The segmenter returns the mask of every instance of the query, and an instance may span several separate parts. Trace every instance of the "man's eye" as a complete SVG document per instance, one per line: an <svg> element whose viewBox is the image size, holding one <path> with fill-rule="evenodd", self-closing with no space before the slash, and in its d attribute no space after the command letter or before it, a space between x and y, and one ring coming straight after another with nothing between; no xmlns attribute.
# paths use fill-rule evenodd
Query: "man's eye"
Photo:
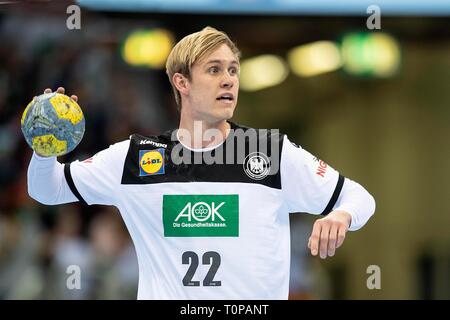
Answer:
<svg viewBox="0 0 450 320"><path fill-rule="evenodd" d="M234 74L233 75L238 73L238 72L237 68L230 68L230 72L229 70L230 74Z"/></svg>
<svg viewBox="0 0 450 320"><path fill-rule="evenodd" d="M210 73L217 73L219 70L219 68L217 67L211 67L209 70Z"/></svg>

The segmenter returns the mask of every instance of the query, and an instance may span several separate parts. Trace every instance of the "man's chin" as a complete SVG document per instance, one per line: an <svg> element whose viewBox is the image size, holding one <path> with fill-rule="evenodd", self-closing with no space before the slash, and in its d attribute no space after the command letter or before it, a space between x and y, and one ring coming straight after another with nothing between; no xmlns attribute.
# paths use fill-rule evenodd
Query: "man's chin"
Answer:
<svg viewBox="0 0 450 320"><path fill-rule="evenodd" d="M228 111L230 112L220 112L220 114L216 114L209 116L207 121L211 123L221 123L219 122L230 120L233 116L233 110Z"/></svg>
<svg viewBox="0 0 450 320"><path fill-rule="evenodd" d="M223 110L226 112L223 112L224 120L228 120L232 118L234 113L234 107L233 107L231 108L230 108L226 110Z"/></svg>
<svg viewBox="0 0 450 320"><path fill-rule="evenodd" d="M233 105L228 106L226 107L222 106L218 107L217 105L213 107L215 107L214 112L203 113L200 117L207 121L211 123L215 123L228 120L232 118L234 113L235 107L234 103Z"/></svg>

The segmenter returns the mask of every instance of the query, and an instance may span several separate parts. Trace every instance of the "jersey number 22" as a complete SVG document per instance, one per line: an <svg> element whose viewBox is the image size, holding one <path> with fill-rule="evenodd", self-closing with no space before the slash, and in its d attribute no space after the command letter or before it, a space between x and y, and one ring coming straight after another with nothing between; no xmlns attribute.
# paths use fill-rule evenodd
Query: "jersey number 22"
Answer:
<svg viewBox="0 0 450 320"><path fill-rule="evenodd" d="M221 261L220 255L216 252L212 251L208 251L203 254L202 259L202 264L207 265L211 264L211 266L203 281L203 286L221 286L221 281L213 281L214 277L220 265ZM200 286L200 281L194 281L192 280L197 269L199 264L199 258L197 254L192 251L187 251L182 254L182 264L190 264L186 274L182 281L184 286Z"/></svg>

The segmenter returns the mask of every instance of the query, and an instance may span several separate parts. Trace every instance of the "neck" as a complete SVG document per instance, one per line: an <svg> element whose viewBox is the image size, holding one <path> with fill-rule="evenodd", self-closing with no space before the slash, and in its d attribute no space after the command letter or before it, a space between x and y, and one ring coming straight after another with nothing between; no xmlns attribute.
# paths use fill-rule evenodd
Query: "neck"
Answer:
<svg viewBox="0 0 450 320"><path fill-rule="evenodd" d="M181 112L180 122L179 126L178 137L181 143L190 148L197 149L212 147L219 145L226 139L229 133L231 126L226 120L210 121L203 119L197 119Z"/></svg>

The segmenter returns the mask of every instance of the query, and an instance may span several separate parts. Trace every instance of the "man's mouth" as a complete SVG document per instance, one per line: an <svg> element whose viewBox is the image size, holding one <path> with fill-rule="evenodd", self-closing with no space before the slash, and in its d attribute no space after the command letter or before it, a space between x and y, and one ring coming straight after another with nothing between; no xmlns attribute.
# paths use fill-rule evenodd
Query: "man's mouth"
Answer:
<svg viewBox="0 0 450 320"><path fill-rule="evenodd" d="M230 101L230 102L234 100L234 98L233 94L229 93L224 93L226 94L222 94L217 97L216 100L225 101Z"/></svg>

